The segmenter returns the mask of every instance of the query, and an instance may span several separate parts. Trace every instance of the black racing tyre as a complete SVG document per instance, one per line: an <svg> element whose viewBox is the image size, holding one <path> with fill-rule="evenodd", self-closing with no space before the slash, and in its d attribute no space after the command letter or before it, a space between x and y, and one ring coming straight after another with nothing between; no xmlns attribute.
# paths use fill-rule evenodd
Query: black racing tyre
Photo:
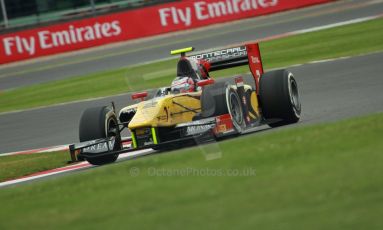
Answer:
<svg viewBox="0 0 383 230"><path fill-rule="evenodd" d="M260 79L260 85L259 90L260 102L262 110L263 115L268 122L270 127L276 127L289 124L295 123L299 121L301 112L301 104L299 98L298 86L296 81L292 73L286 70L276 70L263 74ZM274 120L277 122L269 122Z"/></svg>
<svg viewBox="0 0 383 230"><path fill-rule="evenodd" d="M115 114L112 110L105 106L101 107L97 107L86 109L83 113L81 117L79 129L79 136L80 142L83 142L103 138L114 136L116 137L116 142L114 151L121 150L122 146L121 137L119 131L118 122ZM91 164L96 165L101 165L111 163L116 161L118 157L118 153L114 155L109 155L98 157L85 159Z"/></svg>
<svg viewBox="0 0 383 230"><path fill-rule="evenodd" d="M226 87L226 103L228 111L232 119L233 125L237 132L241 133L241 132L245 127L246 126L243 114L242 105L241 99L240 98L237 92L234 88L230 87Z"/></svg>

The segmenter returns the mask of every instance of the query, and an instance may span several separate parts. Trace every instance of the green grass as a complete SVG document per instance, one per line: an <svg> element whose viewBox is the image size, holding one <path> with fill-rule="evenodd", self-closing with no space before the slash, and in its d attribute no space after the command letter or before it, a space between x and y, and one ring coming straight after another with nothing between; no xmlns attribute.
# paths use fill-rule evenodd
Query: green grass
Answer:
<svg viewBox="0 0 383 230"><path fill-rule="evenodd" d="M62 152L43 153L24 155L0 156L0 182L3 181L28 175L38 172L56 168L67 165L67 162L70 160L68 151L60 151Z"/></svg>
<svg viewBox="0 0 383 230"><path fill-rule="evenodd" d="M111 71L84 76L32 86L24 87L9 91L0 92L0 112L10 111L54 104L82 99L104 96L108 96L116 94L168 85L175 76L176 59L151 64L132 67L128 67ZM267 69L280 67L317 60L353 55L365 54L370 52L383 50L383 19L377 19L366 22L294 36L261 43L261 49L266 70ZM248 67L240 67L213 73L213 77L226 76L248 72Z"/></svg>
<svg viewBox="0 0 383 230"><path fill-rule="evenodd" d="M348 229L381 229L383 225L382 215L383 211L383 168L381 164L383 160L383 113L334 123L286 129L262 134L245 136L222 142L217 145L206 145L203 149L221 149L222 157L218 159L207 161L198 147L145 157L138 159L109 165L86 171L34 183L1 189L0 229L176 229ZM196 171L209 169L210 172L253 169L257 175L243 176L222 176L174 175L177 170L192 170ZM168 172L166 176L153 176L154 168L159 172Z"/></svg>

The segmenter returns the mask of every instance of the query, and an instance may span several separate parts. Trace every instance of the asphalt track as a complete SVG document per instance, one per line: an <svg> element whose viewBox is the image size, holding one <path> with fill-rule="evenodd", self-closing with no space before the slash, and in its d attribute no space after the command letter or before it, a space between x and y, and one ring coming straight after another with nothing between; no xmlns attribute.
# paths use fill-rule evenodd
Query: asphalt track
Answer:
<svg viewBox="0 0 383 230"><path fill-rule="evenodd" d="M381 59L383 61L383 52L356 57L331 60L287 68L294 73L299 85L303 112L300 122L293 126L334 121L361 115L379 112L383 112L383 84ZM27 148L33 148L34 141L43 145L62 144L64 140L68 142L77 142L78 119L83 108L98 105L103 105L111 100L115 100L120 105L124 105L129 99L129 95L124 95L100 100L82 102L19 113L0 116L0 130L6 130L3 124L10 124L12 130L5 135L1 134L0 144L1 148L19 148L23 145ZM16 184L39 180L48 177L54 177L76 171L84 170L94 167L84 162L78 164L35 174L28 177L1 183L0 188ZM152 153L149 149L136 152L128 153L120 155L119 162L129 160ZM37 124L35 131L22 127L29 124ZM16 123L20 123L20 127L12 127ZM42 121L46 122L42 125L37 125ZM13 133L18 130L22 131Z"/></svg>
<svg viewBox="0 0 383 230"><path fill-rule="evenodd" d="M382 63L383 57L383 52L367 55L304 65L287 68L294 73L299 85L303 112L299 125L319 123L334 121L361 115L379 112L383 112L383 67ZM97 100L80 102L15 113L0 115L0 153L78 142L79 118L84 108L108 104L114 100L118 108L124 106L130 102L130 95L121 95Z"/></svg>
<svg viewBox="0 0 383 230"><path fill-rule="evenodd" d="M129 65L156 60L169 57L169 50L182 47L193 46L200 50L252 40L260 39L294 31L350 20L358 18L383 14L383 0L345 0L328 4L262 17L213 26L205 28L148 39L123 43L86 51L46 58L38 61L33 61L15 65L4 65L0 67L0 90L4 90L61 79L113 69Z"/></svg>

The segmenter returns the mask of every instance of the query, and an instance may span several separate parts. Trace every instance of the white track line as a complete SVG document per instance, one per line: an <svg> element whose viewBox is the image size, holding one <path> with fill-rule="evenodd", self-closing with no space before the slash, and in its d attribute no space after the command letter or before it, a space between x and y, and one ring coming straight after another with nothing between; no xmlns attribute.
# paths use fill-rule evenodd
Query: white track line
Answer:
<svg viewBox="0 0 383 230"><path fill-rule="evenodd" d="M75 164L72 165L59 168L45 171L37 173L27 176L16 179L3 182L0 183L0 188L3 187L13 185L24 182L26 182L46 177L50 176L69 172L87 168L98 167L92 165L87 162L83 162ZM153 152L153 150L151 149L147 149L143 150L140 150L132 152L121 154L119 156L118 161L134 158L141 156L147 155Z"/></svg>
<svg viewBox="0 0 383 230"><path fill-rule="evenodd" d="M48 147L41 148L29 150L19 151L0 154L0 157L4 156L19 155L24 155L40 153L52 152L63 151L68 151L69 149L69 145L71 144L66 144L68 145L63 145ZM131 137L123 137L123 143L124 147L129 147L131 142L128 139Z"/></svg>
<svg viewBox="0 0 383 230"><path fill-rule="evenodd" d="M1 154L0 153L0 157L4 156L17 155L23 155L39 153L51 152L64 151L69 150L69 144L67 145L63 145L48 147L41 148L28 150L12 152Z"/></svg>
<svg viewBox="0 0 383 230"><path fill-rule="evenodd" d="M327 29L341 26L353 24L367 21L379 18L383 16L383 15L375 15L377 16L372 16L361 18L354 19L342 22L335 23L322 26L315 27L307 29L304 29L293 32L293 33L297 34L301 34L306 33L318 31Z"/></svg>

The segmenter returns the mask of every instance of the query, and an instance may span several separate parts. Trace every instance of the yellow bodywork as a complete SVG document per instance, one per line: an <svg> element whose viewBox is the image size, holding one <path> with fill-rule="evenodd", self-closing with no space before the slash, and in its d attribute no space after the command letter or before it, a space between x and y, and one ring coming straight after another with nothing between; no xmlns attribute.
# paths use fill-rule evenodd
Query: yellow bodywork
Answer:
<svg viewBox="0 0 383 230"><path fill-rule="evenodd" d="M132 130L142 127L168 127L173 126L177 124L186 122L190 122L197 112L201 112L201 104L200 100L201 92L194 93L180 94L173 95L169 95L162 97L155 98L150 100L141 102L133 106L136 108L136 113L130 122L128 126L129 129Z"/></svg>

